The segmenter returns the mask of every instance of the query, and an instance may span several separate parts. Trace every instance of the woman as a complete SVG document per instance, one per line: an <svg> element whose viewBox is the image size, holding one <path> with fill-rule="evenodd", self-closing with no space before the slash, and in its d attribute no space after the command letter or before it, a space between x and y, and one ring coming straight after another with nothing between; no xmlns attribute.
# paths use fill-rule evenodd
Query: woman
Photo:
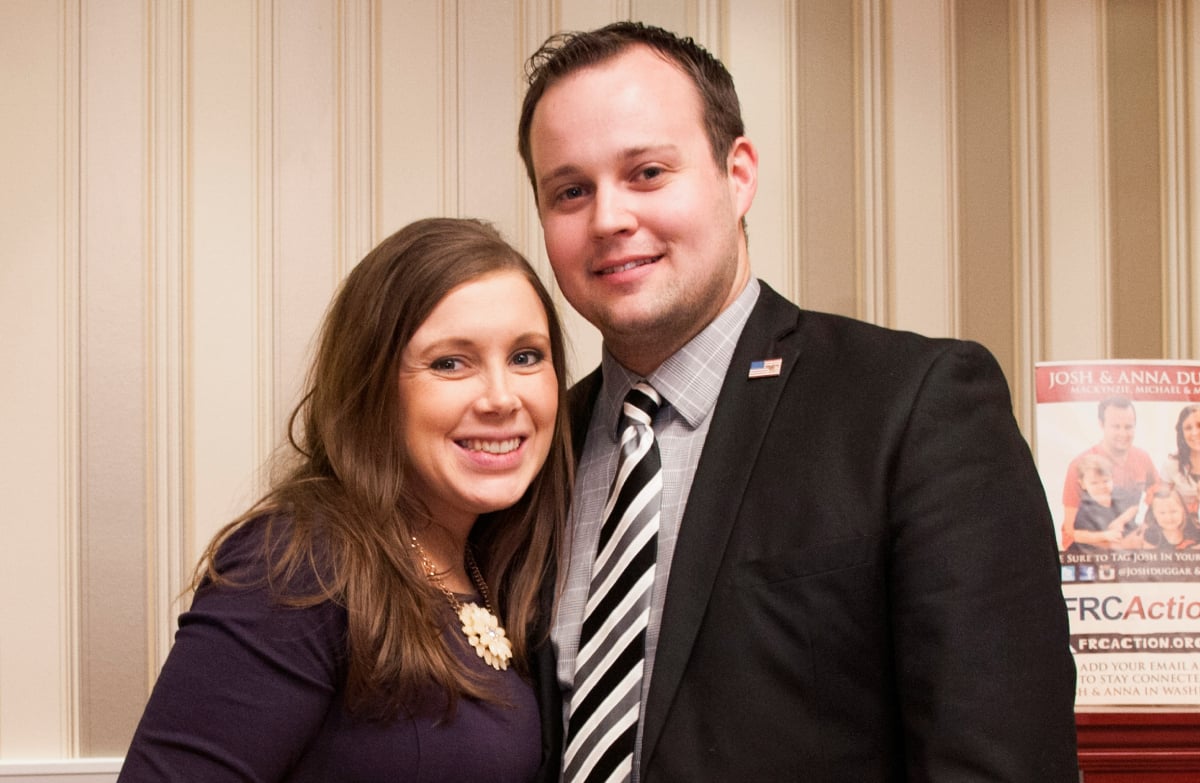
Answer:
<svg viewBox="0 0 1200 783"><path fill-rule="evenodd" d="M570 491L570 452L565 424L563 335L550 298L528 263L489 226L470 220L434 219L415 222L382 242L350 273L326 316L316 357L289 430L294 452L281 480L252 508L217 534L197 569L195 597L141 720L119 780L390 781L528 780L540 763L539 715L527 674L532 628L540 623L538 595L549 559L556 553Z"/></svg>
<svg viewBox="0 0 1200 783"><path fill-rule="evenodd" d="M1140 546L1133 544L1126 548L1140 548L1170 551L1195 548L1200 542L1200 531L1193 513L1187 510L1184 499L1177 487L1166 484L1160 484L1151 490L1148 510L1141 526L1134 536L1141 541Z"/></svg>
<svg viewBox="0 0 1200 783"><path fill-rule="evenodd" d="M1177 452L1167 457L1160 472L1162 480L1174 484L1185 500L1188 510L1195 515L1200 508L1200 404L1193 403L1186 406L1181 410L1177 420L1176 428Z"/></svg>

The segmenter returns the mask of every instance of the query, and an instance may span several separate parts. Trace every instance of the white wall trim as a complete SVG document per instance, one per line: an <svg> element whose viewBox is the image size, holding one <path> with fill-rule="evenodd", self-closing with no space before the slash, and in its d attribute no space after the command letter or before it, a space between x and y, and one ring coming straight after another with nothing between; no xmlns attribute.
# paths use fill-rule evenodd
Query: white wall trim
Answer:
<svg viewBox="0 0 1200 783"><path fill-rule="evenodd" d="M1192 279L1190 268L1192 246L1190 234L1191 198L1189 170L1188 103L1188 53L1187 4L1182 0L1164 0L1160 5L1160 72L1162 76L1162 151L1163 223L1164 303L1163 324L1166 353L1169 358L1185 358L1193 356L1191 299L1190 290Z"/></svg>
<svg viewBox="0 0 1200 783"><path fill-rule="evenodd" d="M82 17L81 0L63 0L61 5L60 74L60 147L63 155L60 186L60 257L59 378L58 391L60 402L59 449L61 454L59 540L62 553L59 575L59 659L61 663L60 746L68 753L77 753L80 745L81 644L80 640L81 608L80 595L82 498L81 341L81 255L82 251L81 176L81 75Z"/></svg>
<svg viewBox="0 0 1200 783"><path fill-rule="evenodd" d="M111 783L115 781L123 762L123 758L104 758L98 757L87 759L55 760L37 761L0 761L0 781L7 783Z"/></svg>
<svg viewBox="0 0 1200 783"><path fill-rule="evenodd" d="M147 380L151 386L148 429L152 441L148 456L147 505L152 509L148 595L147 649L152 658L147 667L148 687L169 651L173 639L175 603L185 571L182 549L184 450L182 434L185 299L183 257L186 186L184 164L185 47L182 0L173 0L150 5L152 40L150 161L152 166L151 183L150 257L147 264L151 301L148 311L151 358Z"/></svg>
<svg viewBox="0 0 1200 783"><path fill-rule="evenodd" d="M1016 362L1011 371L1010 383L1016 392L1014 402L1018 419L1024 432L1031 432L1034 420L1034 396L1031 392L1034 365L1044 354L1041 313L1043 248L1042 239L1042 191L1044 171L1042 166L1040 73L1043 67L1040 56L1041 24L1037 0L1018 0L1012 4L1010 24L1013 64L1013 149L1014 170L1013 193L1014 234L1013 241L1016 291L1014 320Z"/></svg>
<svg viewBox="0 0 1200 783"><path fill-rule="evenodd" d="M859 37L857 93L861 96L859 106L859 201L860 245L858 262L862 305L858 316L877 324L888 324L892 320L887 293L890 274L887 192L889 188L887 172L887 85L884 37L885 20L884 0L860 0L855 10L857 32Z"/></svg>

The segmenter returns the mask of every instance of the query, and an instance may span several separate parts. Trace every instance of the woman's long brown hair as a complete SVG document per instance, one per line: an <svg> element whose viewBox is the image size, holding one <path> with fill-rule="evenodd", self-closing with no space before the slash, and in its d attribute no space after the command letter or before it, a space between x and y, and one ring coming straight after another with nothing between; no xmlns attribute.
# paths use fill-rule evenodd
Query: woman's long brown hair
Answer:
<svg viewBox="0 0 1200 783"><path fill-rule="evenodd" d="M471 533L474 549L513 647L516 670L527 675L532 629L546 625L539 615L539 592L560 543L569 499L572 470L565 401L566 380L564 337L552 300L529 263L488 224L468 219L433 218L412 223L378 244L348 275L326 315L302 400L289 419L288 447L277 460L271 489L249 510L217 533L198 564L193 588L206 580L231 581L218 570L218 551L231 534L247 524L264 525L263 555L277 600L289 606L309 606L331 600L346 608L348 619L346 701L354 712L382 718L411 707L432 685L444 691L450 711L457 697L489 698L478 679L470 675L442 638L446 598L430 585L408 548L409 535L430 521L421 498L412 494L398 401L399 360L405 345L439 302L455 287L498 271L514 271L524 276L538 295L548 320L553 367L558 379L558 412L549 458L517 505L480 517ZM317 589L299 595L286 587L305 574L316 576Z"/></svg>

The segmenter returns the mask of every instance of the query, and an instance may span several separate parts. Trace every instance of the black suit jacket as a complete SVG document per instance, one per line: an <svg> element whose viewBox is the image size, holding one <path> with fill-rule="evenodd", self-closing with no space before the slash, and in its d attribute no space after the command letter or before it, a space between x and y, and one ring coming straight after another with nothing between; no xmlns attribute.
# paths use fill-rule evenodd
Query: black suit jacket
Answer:
<svg viewBox="0 0 1200 783"><path fill-rule="evenodd" d="M765 285L734 352L682 520L671 570L651 687L643 717L642 781L1006 781L1036 783L1077 782L1073 703L1075 682L1051 516L1027 445L1013 419L1007 385L992 355L976 344L891 331L841 317L800 310ZM562 729L553 658L548 646L539 661L549 763L545 779L556 779ZM600 384L598 371L571 389L573 427L579 449ZM782 358L780 376L748 379L751 360Z"/></svg>

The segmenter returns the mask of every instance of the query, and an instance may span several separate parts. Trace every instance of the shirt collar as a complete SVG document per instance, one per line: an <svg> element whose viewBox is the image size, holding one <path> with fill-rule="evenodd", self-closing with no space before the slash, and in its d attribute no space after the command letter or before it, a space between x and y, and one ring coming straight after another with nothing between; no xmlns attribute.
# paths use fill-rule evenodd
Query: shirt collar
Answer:
<svg viewBox="0 0 1200 783"><path fill-rule="evenodd" d="M698 427L714 408L736 344L760 293L759 281L752 277L737 298L688 343L665 361L646 378L663 398L664 404L675 409L691 429ZM619 436L618 429L622 405L625 397L634 384L643 378L622 367L605 347L601 361L603 381L596 409L614 442Z"/></svg>

